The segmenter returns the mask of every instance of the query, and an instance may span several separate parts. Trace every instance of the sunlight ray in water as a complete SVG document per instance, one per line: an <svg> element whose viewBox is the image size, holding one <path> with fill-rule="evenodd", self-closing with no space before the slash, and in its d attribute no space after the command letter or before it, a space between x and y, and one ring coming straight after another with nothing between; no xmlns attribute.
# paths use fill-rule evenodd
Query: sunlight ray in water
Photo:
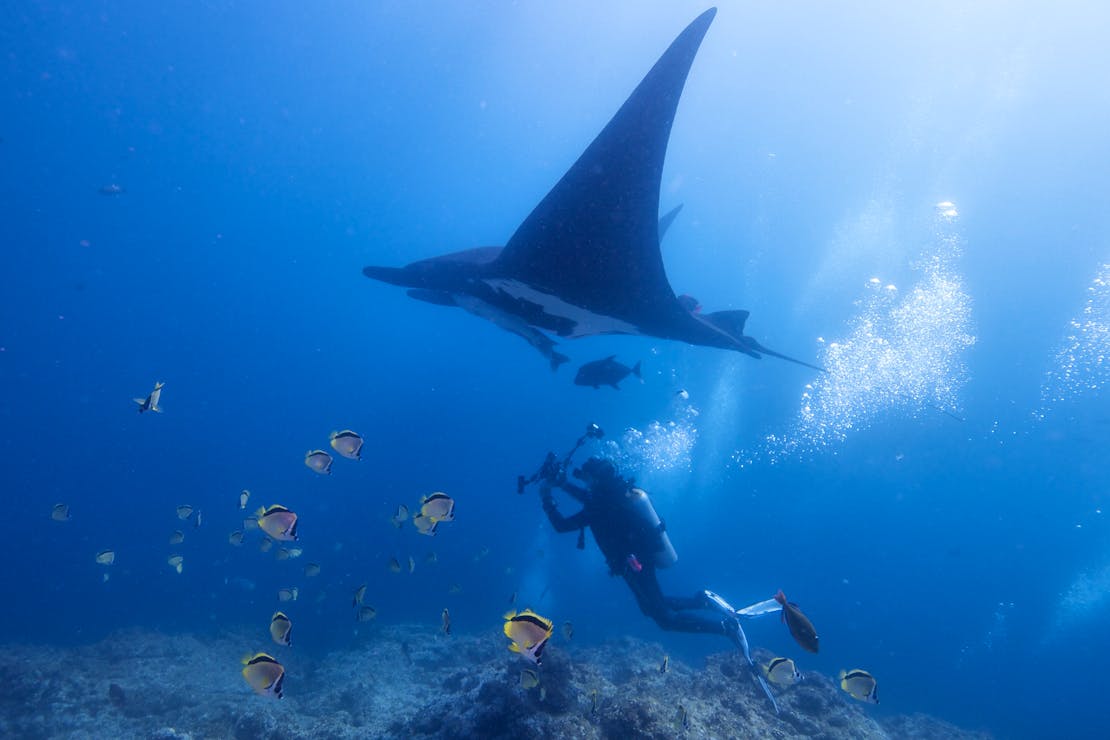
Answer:
<svg viewBox="0 0 1110 740"><path fill-rule="evenodd" d="M957 406L959 391L968 379L963 353L974 343L970 300L956 267L963 243L953 228L957 215L955 205L948 201L937 204L935 247L915 265L916 281L908 291L875 277L870 278L846 338L824 343L822 362L829 371L804 388L796 421L787 432L768 435L760 452L737 452L733 460L742 465L764 456L774 462L814 452L845 440L851 432L867 428L883 414L896 409L917 413L927 409L950 414Z"/></svg>

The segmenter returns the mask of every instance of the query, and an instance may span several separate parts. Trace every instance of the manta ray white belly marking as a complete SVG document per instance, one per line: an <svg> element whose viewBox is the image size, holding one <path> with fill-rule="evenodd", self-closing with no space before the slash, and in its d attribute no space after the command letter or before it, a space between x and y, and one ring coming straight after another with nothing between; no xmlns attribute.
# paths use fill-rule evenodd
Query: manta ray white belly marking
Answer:
<svg viewBox="0 0 1110 740"><path fill-rule="evenodd" d="M640 335L640 330L634 325L613 317L596 313L567 302L556 296L542 291L519 280L499 278L482 281L492 289L514 299L526 301L539 306L549 315L565 319L573 323L573 329L565 336L573 338L602 334L619 334Z"/></svg>

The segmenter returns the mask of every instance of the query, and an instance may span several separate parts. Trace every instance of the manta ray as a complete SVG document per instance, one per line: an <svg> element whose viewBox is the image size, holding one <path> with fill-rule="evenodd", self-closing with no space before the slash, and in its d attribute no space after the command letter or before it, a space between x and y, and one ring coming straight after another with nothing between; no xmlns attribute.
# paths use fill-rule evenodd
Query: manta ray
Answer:
<svg viewBox="0 0 1110 740"><path fill-rule="evenodd" d="M596 138L517 229L504 247L478 247L421 260L402 267L366 266L362 272L368 277L407 288L410 297L435 304L460 307L524 338L548 359L553 369L568 358L554 350L555 343L544 331L565 339L604 334L642 335L737 351L755 358L768 355L819 370L823 369L769 349L744 333L748 310L730 310L702 313L693 298L675 295L665 274L659 239L677 213L677 208L659 219L659 201L662 170L671 127L690 67L717 10L713 7L700 15L675 39Z"/></svg>

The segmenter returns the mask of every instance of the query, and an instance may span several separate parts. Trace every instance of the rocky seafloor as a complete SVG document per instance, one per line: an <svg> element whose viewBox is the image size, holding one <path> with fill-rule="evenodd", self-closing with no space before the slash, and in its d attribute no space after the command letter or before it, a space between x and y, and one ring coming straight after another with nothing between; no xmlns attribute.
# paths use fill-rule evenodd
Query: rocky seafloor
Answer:
<svg viewBox="0 0 1110 740"><path fill-rule="evenodd" d="M521 686L521 670L530 664L508 652L500 634L429 638L427 626L378 628L356 647L319 656L301 655L296 649L271 645L269 651L286 666L285 696L281 701L254 695L239 674L244 645L259 642L240 635L210 638L131 631L79 648L8 645L0 652L0 738L677 738L889 738L952 739L988 737L921 715L871 719L867 707L848 699L827 677L808 672L800 684L776 692L782 711L776 716L744 663L733 653L711 654L699 668L672 661L666 674L659 671L660 645L628 639L593 647L550 648L539 671L540 685L526 690ZM686 709L685 727L678 707Z"/></svg>

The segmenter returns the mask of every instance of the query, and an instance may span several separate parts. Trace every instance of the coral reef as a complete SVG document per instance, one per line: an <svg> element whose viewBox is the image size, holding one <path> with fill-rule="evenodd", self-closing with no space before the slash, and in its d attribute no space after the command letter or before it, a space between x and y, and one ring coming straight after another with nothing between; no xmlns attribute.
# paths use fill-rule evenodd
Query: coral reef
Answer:
<svg viewBox="0 0 1110 740"><path fill-rule="evenodd" d="M0 697L0 736L25 738L82 737L153 738L503 738L540 737L613 738L907 738L986 738L919 714L874 721L865 707L846 698L828 678L809 672L800 684L778 692L782 713L775 716L746 665L733 654L713 654L697 669L672 660L666 674L659 671L660 645L629 639L588 647L571 644L550 647L539 670L540 685L525 689L520 672L531 665L506 650L505 641L495 628L488 635L444 637L428 627L397 626L377 628L349 649L314 657L290 648L274 653L286 667L285 698L279 701L254 695L239 675L241 657L260 645L258 638L232 634L213 639L135 631L119 633L99 643L79 648L8 645L0 654L5 690Z"/></svg>

